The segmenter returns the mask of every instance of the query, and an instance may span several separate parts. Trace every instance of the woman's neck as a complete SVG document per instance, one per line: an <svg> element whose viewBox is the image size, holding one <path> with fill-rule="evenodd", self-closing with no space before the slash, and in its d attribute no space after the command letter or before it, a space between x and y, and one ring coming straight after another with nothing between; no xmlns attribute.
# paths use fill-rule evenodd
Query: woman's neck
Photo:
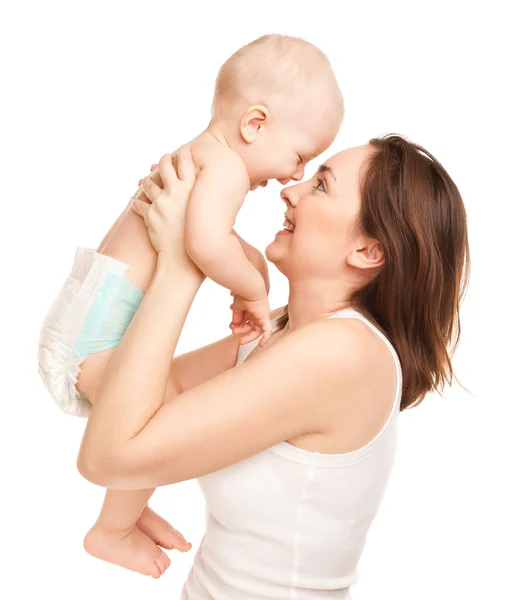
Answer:
<svg viewBox="0 0 506 600"><path fill-rule="evenodd" d="M298 329L318 320L325 319L339 310L351 306L348 300L349 290L338 284L324 284L320 281L311 282L306 282L298 284L290 281L290 287L288 305L288 311L289 321L287 325L290 331Z"/></svg>

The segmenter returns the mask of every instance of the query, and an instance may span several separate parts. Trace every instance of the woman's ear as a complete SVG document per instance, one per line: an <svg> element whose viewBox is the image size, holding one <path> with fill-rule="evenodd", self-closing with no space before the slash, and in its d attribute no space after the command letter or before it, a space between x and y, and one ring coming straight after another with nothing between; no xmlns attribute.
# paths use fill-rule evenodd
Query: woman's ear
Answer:
<svg viewBox="0 0 506 600"><path fill-rule="evenodd" d="M271 117L270 113L266 107L262 105L254 105L249 107L244 114L240 124L240 134L244 141L249 144L253 143L261 132Z"/></svg>
<svg viewBox="0 0 506 600"><path fill-rule="evenodd" d="M353 267L366 270L379 268L384 265L385 260L383 248L377 240L363 236L358 236L355 241L353 251L348 255L347 260L348 264Z"/></svg>

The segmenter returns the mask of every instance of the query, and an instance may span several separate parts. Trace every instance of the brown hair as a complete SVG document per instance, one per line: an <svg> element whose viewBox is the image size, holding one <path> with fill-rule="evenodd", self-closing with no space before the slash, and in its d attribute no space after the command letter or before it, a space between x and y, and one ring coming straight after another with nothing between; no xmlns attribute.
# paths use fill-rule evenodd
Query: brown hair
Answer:
<svg viewBox="0 0 506 600"><path fill-rule="evenodd" d="M425 149L397 135L391 134L370 140L373 152L362 173L361 208L357 226L361 232L379 242L384 250L385 263L377 275L363 287L353 292L349 300L352 306L378 324L391 341L399 356L403 372L402 409L418 405L429 391L441 391L445 383L451 384L454 377L451 358L460 337L459 306L467 287L470 269L466 214L459 190L441 164ZM285 313L278 322L283 327L289 318Z"/></svg>

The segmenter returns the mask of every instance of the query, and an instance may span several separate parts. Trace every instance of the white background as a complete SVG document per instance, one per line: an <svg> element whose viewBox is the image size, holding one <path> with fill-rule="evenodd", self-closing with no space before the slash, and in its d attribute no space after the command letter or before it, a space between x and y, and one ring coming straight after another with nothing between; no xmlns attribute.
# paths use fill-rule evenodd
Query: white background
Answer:
<svg viewBox="0 0 506 600"><path fill-rule="evenodd" d="M80 478L74 465L84 421L63 415L43 388L36 371L37 336L43 318L71 267L76 244L96 247L153 162L205 128L209 120L214 78L220 65L234 50L264 33L276 32L302 36L318 45L329 55L346 99L346 119L336 142L324 156L382 133L398 132L427 147L445 166L459 186L468 210L473 269L470 289L462 311L462 341L455 358L456 372L472 395L455 386L442 397L428 397L422 406L401 415L398 458L386 497L372 528L360 566L360 580L352 592L357 600L430 600L505 598L503 575L505 562L504 425L506 420L504 384L504 165L504 35L497 2L261 2L53 2L14 2L0 12L2 215L0 219L2 279L1 310L2 460L0 596L11 600L49 596L55 599L158 598L177 599L193 555L175 555L169 572L157 582L87 557L80 541L98 513L103 491ZM189 317L177 352L194 348L227 335L229 292L206 281ZM237 221L237 232L263 250L281 227L284 209L276 182L250 195ZM195 481L158 490L152 503L197 546L203 531L203 503ZM271 265L271 307L285 304L288 284Z"/></svg>

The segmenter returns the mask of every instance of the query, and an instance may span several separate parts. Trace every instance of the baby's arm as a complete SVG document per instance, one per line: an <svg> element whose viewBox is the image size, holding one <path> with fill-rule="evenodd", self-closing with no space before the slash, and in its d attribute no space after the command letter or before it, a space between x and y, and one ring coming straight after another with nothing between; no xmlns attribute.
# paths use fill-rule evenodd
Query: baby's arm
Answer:
<svg viewBox="0 0 506 600"><path fill-rule="evenodd" d="M259 250L244 240L233 229L232 233L238 240L244 253L253 266L259 271L264 281L267 293L268 295L270 288L270 281L268 267L265 257Z"/></svg>
<svg viewBox="0 0 506 600"><path fill-rule="evenodd" d="M266 296L266 287L263 277L248 259L233 231L235 219L249 188L249 180L243 161L232 151L220 149L206 160L199 174L188 204L186 222L186 245L188 253L197 266L210 278L248 300L257 300Z"/></svg>

